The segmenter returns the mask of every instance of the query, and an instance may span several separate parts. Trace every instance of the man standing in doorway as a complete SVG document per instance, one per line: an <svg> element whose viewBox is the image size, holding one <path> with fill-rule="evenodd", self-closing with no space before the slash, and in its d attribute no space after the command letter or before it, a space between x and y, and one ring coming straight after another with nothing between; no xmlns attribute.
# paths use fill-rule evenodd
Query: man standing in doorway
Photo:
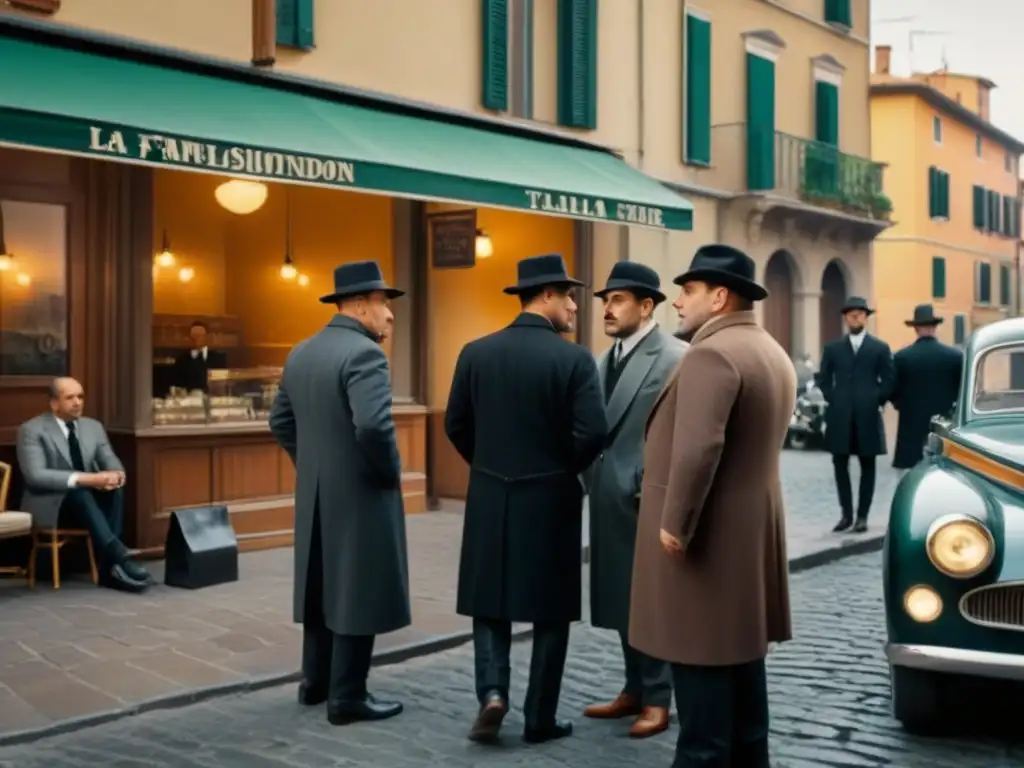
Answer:
<svg viewBox="0 0 1024 768"><path fill-rule="evenodd" d="M519 298L522 311L509 327L465 345L457 361L445 418L446 435L470 467L460 564L457 612L473 618L476 690L480 708L468 738L477 742L495 742L509 705L511 622L533 623L534 632L529 684L524 706L524 741L538 743L571 735L572 722L556 719L571 622L580 619L581 602L582 486L578 476L594 461L603 444L607 428L596 364L588 350L559 336L572 331L577 309L571 291L582 284L569 276L561 255L551 254L526 259L518 263L518 282L504 291Z"/></svg>
<svg viewBox="0 0 1024 768"><path fill-rule="evenodd" d="M922 459L924 446L930 431L931 419L935 416L949 416L958 397L963 367L963 355L960 350L942 343L936 337L936 331L944 318L935 315L932 304L922 304L915 308L912 319L904 322L916 331L917 341L894 354L895 385L890 401L899 412L897 439L894 454L893 467L899 470L910 469Z"/></svg>
<svg viewBox="0 0 1024 768"><path fill-rule="evenodd" d="M769 719L765 661L769 644L791 639L784 509L780 473L781 446L795 405L796 379L792 362L778 343L755 322L754 303L767 297L767 291L754 281L755 262L729 245L708 245L697 251L689 270L675 279L682 290L674 305L688 330L695 331L690 347L654 405L648 422L630 608L629 644L652 657L670 661L680 724L674 768L769 768Z"/></svg>
<svg viewBox="0 0 1024 768"><path fill-rule="evenodd" d="M620 636L625 668L625 686L613 702L591 705L583 712L586 717L604 719L636 718L629 735L639 739L667 730L672 691L670 666L631 647L628 641L630 591L640 488L643 475L643 452L645 428L653 403L682 357L686 344L661 331L653 317L656 306L665 300L657 273L646 265L625 261L614 264L605 288L594 295L603 301L605 332L615 340L612 349L599 358L598 367L604 393L609 434L601 454L588 473L590 525L591 622L595 627L616 630Z"/></svg>
<svg viewBox="0 0 1024 768"><path fill-rule="evenodd" d="M861 533L867 530L867 521L874 493L876 477L876 457L887 452L882 413L882 409L891 396L894 383L894 374L891 350L887 344L865 330L868 317L874 312L862 297L853 296L848 299L841 310L848 332L846 336L825 345L816 381L827 403L825 440L827 450L832 454L834 474L842 515L832 531ZM860 466L860 479L855 518L849 467L850 456L856 456Z"/></svg>
<svg viewBox="0 0 1024 768"><path fill-rule="evenodd" d="M334 273L335 290L320 301L337 306L337 313L322 331L299 343L289 354L269 420L272 433L296 466L294 621L303 623L302 679L298 700L307 706L327 702L327 718L334 725L393 717L402 711L401 703L379 701L366 691L375 637L411 624L405 523L401 485L401 467L392 412L392 395L388 360L380 344L392 331L394 319L389 302L404 293L387 285L376 261L361 261L339 266Z"/></svg>
<svg viewBox="0 0 1024 768"><path fill-rule="evenodd" d="M190 392L197 390L204 392L209 392L208 375L209 370L223 369L227 367L226 353L208 348L209 333L206 324L199 320L195 320L190 327L189 334L191 348L180 353L175 359L172 373L171 386L180 387Z"/></svg>

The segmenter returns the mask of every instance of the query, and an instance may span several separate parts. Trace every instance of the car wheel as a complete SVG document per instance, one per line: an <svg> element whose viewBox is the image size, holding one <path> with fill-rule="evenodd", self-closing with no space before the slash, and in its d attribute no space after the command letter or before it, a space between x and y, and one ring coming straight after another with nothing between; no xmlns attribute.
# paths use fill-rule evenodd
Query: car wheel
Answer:
<svg viewBox="0 0 1024 768"><path fill-rule="evenodd" d="M945 709L943 698L944 681L939 674L912 668L890 666L892 708L894 716L908 732L925 735L933 733L941 727L944 716L948 714Z"/></svg>

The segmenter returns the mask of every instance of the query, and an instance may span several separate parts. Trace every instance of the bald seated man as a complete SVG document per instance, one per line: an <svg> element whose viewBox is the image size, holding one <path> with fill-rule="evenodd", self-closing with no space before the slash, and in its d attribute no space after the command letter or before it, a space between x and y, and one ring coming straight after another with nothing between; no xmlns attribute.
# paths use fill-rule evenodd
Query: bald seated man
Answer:
<svg viewBox="0 0 1024 768"><path fill-rule="evenodd" d="M70 376L52 380L49 390L49 412L36 416L20 426L17 438L17 459L26 484L21 507L32 515L34 526L88 529L99 563L102 586L137 593L144 591L152 582L150 574L140 565L132 561L121 539L123 524L123 487L126 481L124 466L113 451L101 422L83 416L84 392L82 385Z"/></svg>

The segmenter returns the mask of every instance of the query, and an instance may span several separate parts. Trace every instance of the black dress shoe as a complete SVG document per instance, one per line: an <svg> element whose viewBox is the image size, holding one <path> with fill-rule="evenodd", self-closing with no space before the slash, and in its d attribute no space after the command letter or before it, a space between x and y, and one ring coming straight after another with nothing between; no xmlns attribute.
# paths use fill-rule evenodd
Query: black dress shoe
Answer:
<svg viewBox="0 0 1024 768"><path fill-rule="evenodd" d="M333 725L344 725L361 721L374 721L387 719L399 715L403 710L403 705L398 702L389 702L377 701L372 695L368 694L363 700L329 700L327 706L327 719Z"/></svg>
<svg viewBox="0 0 1024 768"><path fill-rule="evenodd" d="M497 741L502 723L508 711L508 704L504 697L497 691L491 691L485 698L484 702L468 736L471 741L482 743L493 743Z"/></svg>
<svg viewBox="0 0 1024 768"><path fill-rule="evenodd" d="M120 563L120 566L128 577L132 580L136 582L149 585L155 583L147 569L131 560L126 560Z"/></svg>
<svg viewBox="0 0 1024 768"><path fill-rule="evenodd" d="M840 533L848 531L853 524L852 517L843 516L832 530L835 533Z"/></svg>
<svg viewBox="0 0 1024 768"><path fill-rule="evenodd" d="M868 528L867 523L867 519L864 517L858 517L858 518L852 528L852 533L861 533L866 532Z"/></svg>
<svg viewBox="0 0 1024 768"><path fill-rule="evenodd" d="M523 738L524 741L531 744L537 744L567 737L571 735L573 731L573 723L567 720L558 720L546 726L540 727L532 727L528 726L524 729Z"/></svg>
<svg viewBox="0 0 1024 768"><path fill-rule="evenodd" d="M146 590L149 585L146 583L137 581L131 578L119 563L110 567L103 575L101 579L101 584L109 588L137 594Z"/></svg>
<svg viewBox="0 0 1024 768"><path fill-rule="evenodd" d="M322 704L328 700L328 693L326 685L322 686L311 684L305 681L299 683L298 692L298 701L300 705L307 706L316 706Z"/></svg>

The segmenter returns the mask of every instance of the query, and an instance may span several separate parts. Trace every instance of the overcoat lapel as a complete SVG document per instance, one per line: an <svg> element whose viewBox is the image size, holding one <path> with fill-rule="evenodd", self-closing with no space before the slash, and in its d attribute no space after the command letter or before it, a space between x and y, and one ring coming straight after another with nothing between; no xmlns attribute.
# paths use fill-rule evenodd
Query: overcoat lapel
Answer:
<svg viewBox="0 0 1024 768"><path fill-rule="evenodd" d="M68 441L64 436L56 422L55 418L44 419L44 430L56 447L60 453L67 461L70 467L73 463L71 458ZM81 444L81 435L79 435L80 446ZM84 446L83 448L83 457L84 455Z"/></svg>
<svg viewBox="0 0 1024 768"><path fill-rule="evenodd" d="M640 343L634 354L630 356L610 398L606 411L609 433L613 432L625 414L651 369L661 348L662 342L659 330L655 327ZM605 365L607 369L607 355Z"/></svg>

